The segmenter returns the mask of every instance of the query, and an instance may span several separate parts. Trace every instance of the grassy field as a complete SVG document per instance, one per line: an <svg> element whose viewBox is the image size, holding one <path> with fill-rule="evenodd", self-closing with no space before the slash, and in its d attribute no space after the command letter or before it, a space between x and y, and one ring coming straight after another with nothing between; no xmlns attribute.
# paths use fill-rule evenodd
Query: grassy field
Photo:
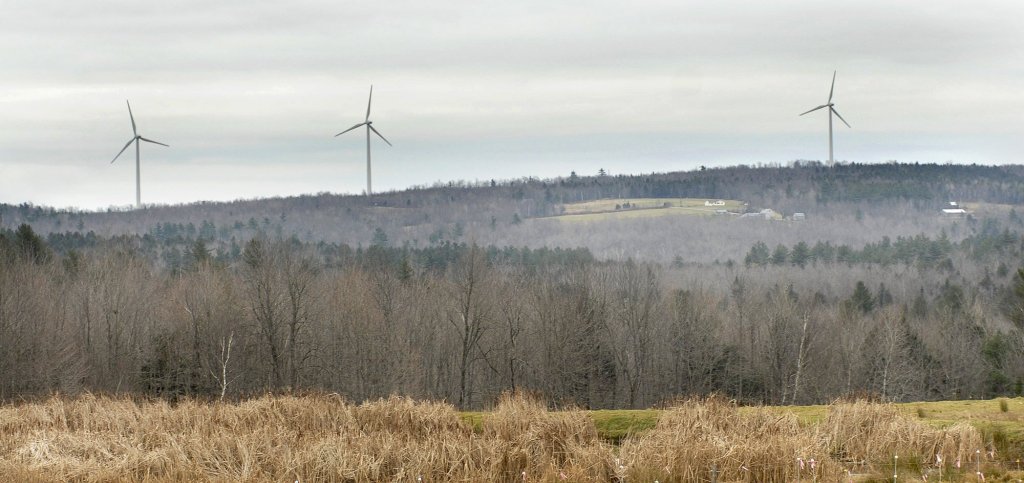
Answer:
<svg viewBox="0 0 1024 483"><path fill-rule="evenodd" d="M1021 458L1024 464L1024 398L1001 398L990 400L972 400L898 403L890 405L909 418L915 419L935 428L945 428L960 422L967 422L978 428L988 441L992 441L1005 456L1014 460ZM662 411L653 409L638 410L602 410L588 411L599 435L608 441L617 442L630 435L636 435L655 427ZM770 407L769 410L793 414L801 424L807 426L817 424L826 419L831 405ZM462 412L462 417L473 426L479 429L488 412ZM758 408L740 408L740 412L753 411Z"/></svg>
<svg viewBox="0 0 1024 483"><path fill-rule="evenodd" d="M639 434L655 427L661 411L657 410L594 410L586 412L593 424L597 433L603 440L613 443L618 443L627 436ZM484 421L490 413L477 411L475 412L460 412L461 417L478 432L482 432Z"/></svg>
<svg viewBox="0 0 1024 483"><path fill-rule="evenodd" d="M550 217L561 221L580 222L603 221L611 219L639 218L669 216L705 216L714 215L716 211L722 209L735 212L743 209L743 202L735 200L724 200L725 206L705 206L705 201L717 201L713 200L688 198L637 198L633 199L607 199L569 204L564 206L564 212L558 216Z"/></svg>
<svg viewBox="0 0 1024 483"><path fill-rule="evenodd" d="M723 398L692 399L661 410L617 411L548 410L545 402L521 395L503 397L492 411L460 413L446 403L393 398L353 405L336 395L317 394L302 396L269 396L233 403L185 401L172 405L165 401L84 396L0 406L0 473L6 481L454 481L550 481L667 482L716 481L889 481L897 455L899 481L937 481L941 470L943 481L978 481L977 468L991 481L1016 481L1024 474L1016 470L1015 455L1020 453L1024 400L959 401L892 405L861 402L801 407L738 407Z"/></svg>
<svg viewBox="0 0 1024 483"><path fill-rule="evenodd" d="M1012 210L1016 210L1018 214L1024 216L1024 213L1020 212L1023 207L1009 204L984 203L978 202L966 202L961 203L961 207L976 215L982 215L993 216L991 215L1002 216L1007 215Z"/></svg>
<svg viewBox="0 0 1024 483"><path fill-rule="evenodd" d="M991 400L971 400L899 403L886 405L908 420L920 422L932 429L942 430L965 424L977 430L983 445L975 450L984 452L982 467L987 481L1024 481L1024 415L1024 398L1000 398ZM664 410L645 409L641 410L597 410L588 412L598 434L603 440L619 445L626 439L640 437L656 427ZM752 407L738 408L739 414L750 414L765 410L795 417L800 426L807 428L815 427L827 421L832 405L812 405L762 408ZM921 457L905 456L899 470L907 475L905 481L936 481L938 473L935 465L922 464ZM943 481L979 481L973 471L976 460L965 456L960 469L948 468ZM489 413L478 412L461 413L465 419L478 429ZM891 479L876 480L874 474L858 466L859 476L855 473L852 481L891 481ZM933 479L923 480L922 469L927 470Z"/></svg>
<svg viewBox="0 0 1024 483"><path fill-rule="evenodd" d="M1024 398L1002 398L991 400L973 400L899 403L891 405L909 418L913 418L935 428L946 428L960 422L967 422L979 430L985 440L991 442L1005 461L1015 463L1018 458L1024 463ZM602 410L590 412L599 434L608 440L617 441L628 435L641 433L655 426L660 410ZM771 408L776 411L793 413L803 425L811 425L819 423L827 417L830 405L815 405Z"/></svg>

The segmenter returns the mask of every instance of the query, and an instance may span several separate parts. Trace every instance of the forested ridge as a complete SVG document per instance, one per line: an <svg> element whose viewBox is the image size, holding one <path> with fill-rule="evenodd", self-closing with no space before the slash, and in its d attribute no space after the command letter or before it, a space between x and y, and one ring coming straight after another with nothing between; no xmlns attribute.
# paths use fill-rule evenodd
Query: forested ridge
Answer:
<svg viewBox="0 0 1024 483"><path fill-rule="evenodd" d="M368 242L374 228L413 228L447 226L490 228L515 225L525 219L560 214L563 204L607 198L719 198L744 200L753 207L771 207L783 212L830 213L834 204L910 205L918 209L939 207L952 199L1014 205L1024 204L1024 165L993 166L944 164L839 164L828 168L816 162L795 162L790 165L737 166L645 175L572 175L553 179L526 178L515 180L460 181L375 194L369 204L364 196L322 194L280 198L149 206L141 210L111 208L100 212L48 208L26 204L16 205L0 204L0 225L11 229L22 223L34 224L37 232L92 231L101 234L143 234L156 230L158 224L183 225L193 231L207 228L206 237L245 234L270 229L308 241L334 241L339 229L352 229L366 235L361 241ZM429 235L417 239L425 243Z"/></svg>
<svg viewBox="0 0 1024 483"><path fill-rule="evenodd" d="M236 397L270 391L316 389L337 392L357 400L397 394L450 401L465 409L488 406L506 389L534 389L554 401L596 408L645 407L683 395L717 392L749 403L822 403L847 394L873 394L888 400L953 399L1021 394L1024 389L1024 224L1018 211L1024 203L1022 167L893 164L824 166L802 163L790 166L720 168L647 176L584 176L431 187L365 198L328 195L148 208L132 212L74 212L24 206L0 206L0 397L8 399L58 392L130 392L165 397ZM706 197L744 200L749 208L808 213L805 222L689 217L604 221L572 225L540 217L558 214L565 203L609 197ZM951 201L976 204L969 215L944 218L939 211Z"/></svg>

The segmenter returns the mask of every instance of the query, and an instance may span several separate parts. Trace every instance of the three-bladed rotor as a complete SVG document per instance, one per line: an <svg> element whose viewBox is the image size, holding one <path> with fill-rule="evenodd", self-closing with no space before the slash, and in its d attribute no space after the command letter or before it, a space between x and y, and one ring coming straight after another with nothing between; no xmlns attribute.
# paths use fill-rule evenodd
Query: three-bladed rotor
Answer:
<svg viewBox="0 0 1024 483"><path fill-rule="evenodd" d="M804 112L799 115L801 116L813 112L826 107L830 108L831 113L834 113L847 127L851 127L842 117L835 108L835 104L831 102L833 97L834 92L834 88L837 71L834 71L834 75L827 103L814 108L810 110Z"/></svg>
<svg viewBox="0 0 1024 483"><path fill-rule="evenodd" d="M369 119L371 110L373 85L371 85L366 116L364 122L355 125L333 136L337 137L343 134L365 125L390 146L393 146L387 139L372 126L373 122Z"/></svg>
<svg viewBox="0 0 1024 483"><path fill-rule="evenodd" d="M169 147L169 145L146 138L138 134L136 124L131 110L130 103L126 100L130 116L133 132L133 136L112 160L110 163L113 163L133 142L142 141Z"/></svg>

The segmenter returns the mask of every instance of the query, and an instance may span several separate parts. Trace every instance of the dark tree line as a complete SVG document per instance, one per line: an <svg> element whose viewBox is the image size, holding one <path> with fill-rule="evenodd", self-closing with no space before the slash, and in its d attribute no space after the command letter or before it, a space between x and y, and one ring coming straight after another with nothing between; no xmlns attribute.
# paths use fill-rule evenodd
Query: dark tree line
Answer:
<svg viewBox="0 0 1024 483"><path fill-rule="evenodd" d="M1000 231L998 221L987 218L980 230L969 235L959 242L952 242L944 231L935 240L922 234L911 237L897 237L894 241L886 236L880 242L869 243L858 249L845 244L837 246L828 241L819 241L812 245L802 241L790 247L779 243L773 250L763 242L756 242L744 257L744 264L748 266L782 265L789 264L803 268L809 265L838 263L845 264L868 264L887 265L894 264L915 265L928 268L954 268L950 256L956 251L977 261L1020 257L1024 250L1024 239L1019 232L1005 228Z"/></svg>

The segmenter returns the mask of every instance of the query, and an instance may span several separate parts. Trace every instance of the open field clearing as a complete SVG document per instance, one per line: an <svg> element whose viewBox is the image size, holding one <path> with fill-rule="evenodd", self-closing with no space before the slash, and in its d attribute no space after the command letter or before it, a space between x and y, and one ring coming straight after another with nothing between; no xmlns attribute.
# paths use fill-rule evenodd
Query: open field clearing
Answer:
<svg viewBox="0 0 1024 483"><path fill-rule="evenodd" d="M743 209L743 202L735 200L721 200L724 205L705 206L706 201L714 202L720 200L714 200L690 198L646 198L624 199L605 199L564 205L564 213L550 218L567 221L602 221L612 219L643 218L680 215L691 216L701 216L714 215L719 210L737 211Z"/></svg>
<svg viewBox="0 0 1024 483"><path fill-rule="evenodd" d="M959 204L968 211L976 216L993 216L1006 215L1013 211L1015 211L1019 213L1022 208L1021 206L1010 204L989 203L981 202L964 202Z"/></svg>
<svg viewBox="0 0 1024 483"><path fill-rule="evenodd" d="M551 411L541 402L524 396L504 397L491 412L460 414L449 404L394 398L355 405L333 395L267 396L237 403L141 401L87 395L0 407L0 472L10 481L619 481L710 481L713 471L721 481L883 481L892 475L894 456L899 456L899 481L938 481L940 467L944 481L976 481L979 467L989 481L1014 481L1022 475L1004 452L1020 451L1019 428L1024 407L1022 400L949 402L890 405L861 402L798 408L739 408L724 399L689 400L659 411ZM984 428L993 422L1005 425L1001 433Z"/></svg>

